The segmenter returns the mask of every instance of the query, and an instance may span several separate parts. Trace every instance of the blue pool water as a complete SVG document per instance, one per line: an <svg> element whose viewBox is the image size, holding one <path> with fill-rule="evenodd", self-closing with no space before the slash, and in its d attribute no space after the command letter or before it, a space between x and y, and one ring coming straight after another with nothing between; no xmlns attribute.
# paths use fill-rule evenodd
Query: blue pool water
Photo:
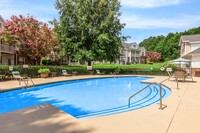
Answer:
<svg viewBox="0 0 200 133"><path fill-rule="evenodd" d="M144 77L119 77L117 78L103 78L89 79L69 81L65 82L61 82L43 85L37 86L31 89L23 89L0 93L0 114L33 106L46 103L49 103L66 112L77 118L81 118L99 116L113 114L133 110L145 107L153 104L159 102L159 86L152 86L145 90L135 97L131 99L131 104L129 108L128 103L128 99L130 96L143 88L149 84L139 83L143 80L148 79ZM163 97L164 99L171 94L170 90L163 85Z"/></svg>

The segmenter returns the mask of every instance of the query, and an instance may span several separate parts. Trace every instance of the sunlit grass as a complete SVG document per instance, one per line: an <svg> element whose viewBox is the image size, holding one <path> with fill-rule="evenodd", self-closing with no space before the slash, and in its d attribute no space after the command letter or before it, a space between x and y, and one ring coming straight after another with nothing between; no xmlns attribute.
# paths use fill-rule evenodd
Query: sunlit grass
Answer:
<svg viewBox="0 0 200 133"><path fill-rule="evenodd" d="M150 68L156 69L160 69L160 67L161 67L163 63L156 63L152 64L133 64L129 65L115 64L96 64L92 66L95 68L114 68L118 67L124 69L130 69L128 68L133 69L152 69Z"/></svg>

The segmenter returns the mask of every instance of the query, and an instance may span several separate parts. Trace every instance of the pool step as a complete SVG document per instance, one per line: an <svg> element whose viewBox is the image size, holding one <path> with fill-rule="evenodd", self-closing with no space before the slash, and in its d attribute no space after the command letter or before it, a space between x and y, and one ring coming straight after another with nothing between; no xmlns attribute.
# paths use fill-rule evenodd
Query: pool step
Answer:
<svg viewBox="0 0 200 133"><path fill-rule="evenodd" d="M146 107L147 106L149 106L155 103L159 102L160 98L160 91L159 86L153 86L155 87L150 87L149 93L142 98L138 99L140 100L134 101L134 97L131 101L130 107L129 105L128 107L128 103L127 101L127 105L122 106L110 109L98 111L96 112L91 112L87 114L85 114L74 116L77 118L81 118L101 116L113 114L124 112L130 111ZM166 90L164 89L162 89L163 93L162 94L163 99L165 99L166 94Z"/></svg>

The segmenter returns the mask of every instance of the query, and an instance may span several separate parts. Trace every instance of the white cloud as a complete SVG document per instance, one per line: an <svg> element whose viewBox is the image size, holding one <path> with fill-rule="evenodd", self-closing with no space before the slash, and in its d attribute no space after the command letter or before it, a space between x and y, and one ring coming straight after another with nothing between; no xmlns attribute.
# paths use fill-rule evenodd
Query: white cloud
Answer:
<svg viewBox="0 0 200 133"><path fill-rule="evenodd" d="M30 2L27 2L22 0L18 1L14 0L0 0L0 14L5 20L10 19L11 16L14 15L18 16L19 15L27 16L29 14L31 16L32 16L41 21L49 23L48 22L48 21L53 20L54 17L57 17L57 11L54 7L54 0L50 0L49 2L52 2L49 4L45 4L45 2L42 4L41 5L38 1L38 4L34 4ZM52 5L50 4L52 3Z"/></svg>
<svg viewBox="0 0 200 133"><path fill-rule="evenodd" d="M164 6L175 5L179 4L184 0L121 0L121 5L124 6L130 7L141 8L148 8L159 7Z"/></svg>
<svg viewBox="0 0 200 133"><path fill-rule="evenodd" d="M139 16L134 15L130 15L126 16L125 15L121 17L121 22L126 24L126 26L125 28L145 29L151 29L162 28L179 29L184 29L199 26L200 20L200 16L187 16L185 15L174 18L151 18Z"/></svg>

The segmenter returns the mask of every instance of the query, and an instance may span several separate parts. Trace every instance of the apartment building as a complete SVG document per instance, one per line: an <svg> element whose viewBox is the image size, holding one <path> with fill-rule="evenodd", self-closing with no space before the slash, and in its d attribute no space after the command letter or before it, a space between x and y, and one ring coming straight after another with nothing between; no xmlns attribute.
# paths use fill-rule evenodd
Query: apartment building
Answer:
<svg viewBox="0 0 200 133"><path fill-rule="evenodd" d="M145 63L145 55L146 49L144 47L140 47L137 43L133 42L131 43L123 43L121 51L120 62L119 60L120 64L136 64Z"/></svg>
<svg viewBox="0 0 200 133"><path fill-rule="evenodd" d="M200 34L195 34L197 35L185 35L181 36L180 40L179 45L181 48L181 57L184 58L192 60L191 65L192 71L192 75L195 76L200 76Z"/></svg>
<svg viewBox="0 0 200 133"><path fill-rule="evenodd" d="M1 39L0 42L0 65L14 65L14 54L15 52L14 47L6 45L3 45ZM4 20L2 16L0 14L0 28L2 28Z"/></svg>

